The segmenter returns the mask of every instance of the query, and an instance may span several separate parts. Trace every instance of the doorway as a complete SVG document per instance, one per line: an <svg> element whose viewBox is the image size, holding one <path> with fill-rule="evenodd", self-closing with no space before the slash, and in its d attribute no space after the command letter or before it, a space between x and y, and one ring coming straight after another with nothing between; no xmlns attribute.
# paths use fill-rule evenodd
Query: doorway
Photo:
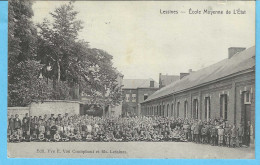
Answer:
<svg viewBox="0 0 260 165"><path fill-rule="evenodd" d="M252 123L251 122L251 99L250 92L248 91L244 91L246 92L243 92L241 101L242 105L241 122L243 123L244 127L244 131L245 133L249 131L249 132L251 131L247 129L250 129L250 125L248 125L248 122ZM247 142L246 138L244 138L244 144L248 143Z"/></svg>

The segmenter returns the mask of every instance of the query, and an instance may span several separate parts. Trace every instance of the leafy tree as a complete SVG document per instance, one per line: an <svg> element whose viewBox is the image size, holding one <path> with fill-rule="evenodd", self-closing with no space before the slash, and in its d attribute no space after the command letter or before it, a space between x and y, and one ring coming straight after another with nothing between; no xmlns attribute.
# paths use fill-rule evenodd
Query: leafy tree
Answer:
<svg viewBox="0 0 260 165"><path fill-rule="evenodd" d="M11 0L9 1L8 20L8 52L9 50L8 58L9 66L15 65L20 62L22 61L31 60L35 55L35 50L36 34L36 29L31 20L31 19L33 15L32 6L32 2L29 0Z"/></svg>
<svg viewBox="0 0 260 165"><path fill-rule="evenodd" d="M50 13L54 19L53 23L45 19L43 23L38 25L39 30L38 47L39 45L38 54L38 59L46 66L51 65L53 71L49 72L43 72L45 77L49 78L53 80L53 87L56 91L57 82L59 84L61 80L66 82L67 78L67 73L69 65L69 59L72 54L72 50L75 44L78 34L79 30L84 27L81 26L82 22L76 19L78 12L74 11L72 2L68 3L70 4L65 4L55 9L54 13Z"/></svg>
<svg viewBox="0 0 260 165"><path fill-rule="evenodd" d="M16 65L17 72L13 75L13 81L16 83L9 83L9 91L8 89L9 94L8 98L9 98L8 102L9 106L26 106L30 104L33 100L37 101L39 100L43 100L47 99L51 97L51 89L46 83L43 79L39 79L39 75L40 69L42 65L38 62L33 60L29 60L27 61L21 62Z"/></svg>
<svg viewBox="0 0 260 165"><path fill-rule="evenodd" d="M75 89L75 88L79 89L79 96L83 93L92 97L92 103L109 104L117 104L120 100L120 92L116 86L117 84L117 78L118 74L112 63L112 56L106 52L99 49L90 48L87 42L83 40L78 40L78 34L82 28L82 22L76 19L78 12L74 11L72 2L62 5L55 9L54 13L50 13L53 18L53 23L46 19L40 24L36 26L39 28L39 37L38 41L39 45L38 52L38 58L45 66L43 70L43 75L48 78L53 80L53 86L56 90L56 80L58 84L63 81L68 83L69 88ZM48 65L51 65L52 69L49 73L46 69ZM77 100L77 97L73 98Z"/></svg>
<svg viewBox="0 0 260 165"><path fill-rule="evenodd" d="M112 56L106 52L102 50L94 48L90 48L86 41L78 39L78 34L82 28L82 22L76 19L78 12L74 11L72 2L59 6L54 12L50 13L53 19L52 22L46 19L40 24L34 26L31 20L33 14L32 7L32 2L27 0L11 0L9 3L9 55L8 60L9 66L8 74L9 86L8 97L10 106L26 106L33 100L56 99L78 99L78 96L84 93L92 98L91 102L97 104L102 105L104 110L105 105L115 105L119 103L121 98L121 93L120 88L117 84L118 73L113 66L112 60ZM79 91L75 96L75 89Z"/></svg>
<svg viewBox="0 0 260 165"><path fill-rule="evenodd" d="M36 29L34 25L31 20L33 15L32 6L32 2L28 0L10 0L9 3L8 18L9 16L8 29L8 106L25 106L29 104L33 99L41 99L48 96L40 93L43 89L49 89L43 86L45 84L41 84L38 78L39 74L38 70L39 71L42 66L35 59L36 51L36 47L35 45L37 40L36 35Z"/></svg>

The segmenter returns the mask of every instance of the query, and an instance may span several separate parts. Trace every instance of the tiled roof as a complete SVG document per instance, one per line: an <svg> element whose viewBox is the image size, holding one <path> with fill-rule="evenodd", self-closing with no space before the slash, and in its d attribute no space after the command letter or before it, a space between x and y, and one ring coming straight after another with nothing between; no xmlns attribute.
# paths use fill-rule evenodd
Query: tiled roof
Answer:
<svg viewBox="0 0 260 165"><path fill-rule="evenodd" d="M151 78L149 79L123 79L123 85L122 89L130 89L145 88L150 88L150 81L154 81L154 88L158 88L159 86L160 85Z"/></svg>
<svg viewBox="0 0 260 165"><path fill-rule="evenodd" d="M252 47L234 55L229 59L225 59L217 63L192 73L190 75L186 76L180 80L174 82L167 86L162 88L154 93L146 99L143 103L146 102L171 94L175 93L194 87L225 77L245 70L250 69L255 67L255 46Z"/></svg>

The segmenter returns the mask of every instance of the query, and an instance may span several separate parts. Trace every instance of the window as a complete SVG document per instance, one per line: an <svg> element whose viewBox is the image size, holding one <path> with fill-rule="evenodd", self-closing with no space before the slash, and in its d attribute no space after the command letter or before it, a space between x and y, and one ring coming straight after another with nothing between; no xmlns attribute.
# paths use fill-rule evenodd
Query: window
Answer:
<svg viewBox="0 0 260 165"><path fill-rule="evenodd" d="M179 101L177 104L177 119L179 117L179 113L180 103Z"/></svg>
<svg viewBox="0 0 260 165"><path fill-rule="evenodd" d="M250 92L246 91L248 92L244 92L244 104L251 104L251 99Z"/></svg>
<svg viewBox="0 0 260 165"><path fill-rule="evenodd" d="M126 99L125 97L126 102L129 102L130 98L129 94L126 94Z"/></svg>
<svg viewBox="0 0 260 165"><path fill-rule="evenodd" d="M144 99L145 101L148 97L148 94L144 94Z"/></svg>
<svg viewBox="0 0 260 165"><path fill-rule="evenodd" d="M222 94L220 97L220 117L224 119L225 120L227 120L227 94Z"/></svg>
<svg viewBox="0 0 260 165"><path fill-rule="evenodd" d="M209 121L210 117L210 97L205 97L205 117L206 121Z"/></svg>
<svg viewBox="0 0 260 165"><path fill-rule="evenodd" d="M189 117L187 116L188 112L188 103L189 102L185 101L184 106L184 118L185 118Z"/></svg>
<svg viewBox="0 0 260 165"><path fill-rule="evenodd" d="M132 94L132 102L136 102L136 94Z"/></svg>
<svg viewBox="0 0 260 165"><path fill-rule="evenodd" d="M193 117L194 119L198 119L198 99L194 99L193 102Z"/></svg>

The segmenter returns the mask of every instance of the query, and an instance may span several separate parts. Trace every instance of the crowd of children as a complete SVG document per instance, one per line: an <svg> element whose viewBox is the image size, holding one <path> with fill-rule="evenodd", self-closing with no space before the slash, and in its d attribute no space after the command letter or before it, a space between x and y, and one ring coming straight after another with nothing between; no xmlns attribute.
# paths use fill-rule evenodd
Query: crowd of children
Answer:
<svg viewBox="0 0 260 165"><path fill-rule="evenodd" d="M96 117L85 115L76 115L70 116L66 113L63 117L60 113L56 118L53 113L49 118L48 115L40 116L28 116L28 114L21 120L18 115L12 116L8 119L8 140L11 142L50 141L56 142L67 141L87 141L100 142L123 141L125 142L130 141L169 141L192 142L206 144L210 144L216 146L239 147L243 144L249 146L250 142L250 132L241 124L237 127L234 125L230 125L227 121L219 120L214 120L204 121L189 119L179 119L160 117L156 116L150 117L128 117L108 118Z"/></svg>

